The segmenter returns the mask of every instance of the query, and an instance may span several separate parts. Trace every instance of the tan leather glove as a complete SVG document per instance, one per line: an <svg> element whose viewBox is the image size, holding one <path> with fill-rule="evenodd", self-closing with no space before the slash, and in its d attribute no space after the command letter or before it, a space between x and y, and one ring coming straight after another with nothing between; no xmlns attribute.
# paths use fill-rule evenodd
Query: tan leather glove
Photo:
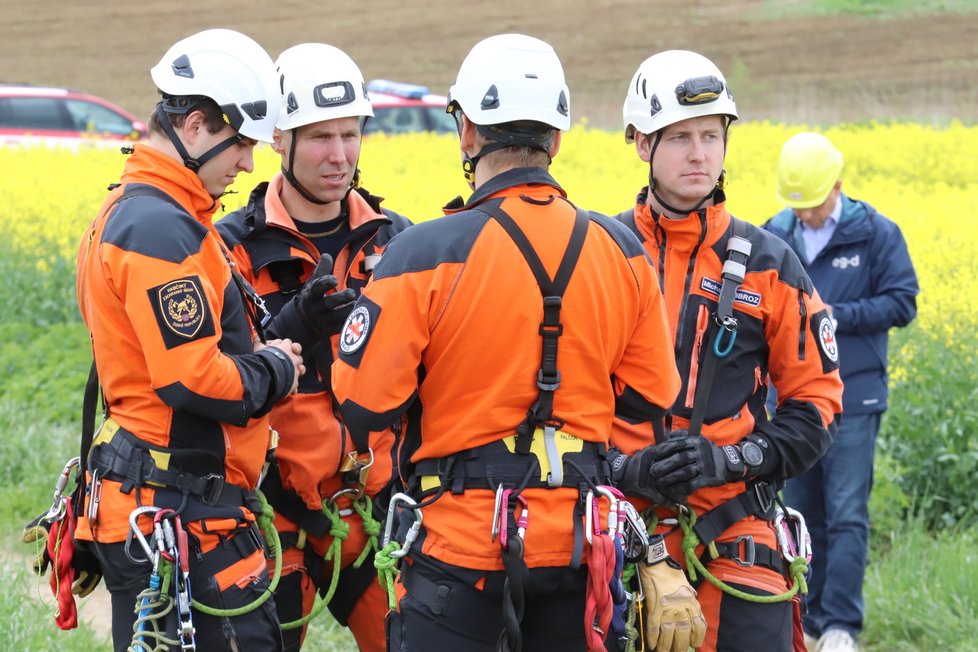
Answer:
<svg viewBox="0 0 978 652"><path fill-rule="evenodd" d="M681 567L668 554L661 536L657 536L650 539L648 558L637 565L646 608L645 621L645 633L647 649L659 652L687 652L689 647L698 647L704 643L707 625L696 597L696 592L690 585Z"/></svg>

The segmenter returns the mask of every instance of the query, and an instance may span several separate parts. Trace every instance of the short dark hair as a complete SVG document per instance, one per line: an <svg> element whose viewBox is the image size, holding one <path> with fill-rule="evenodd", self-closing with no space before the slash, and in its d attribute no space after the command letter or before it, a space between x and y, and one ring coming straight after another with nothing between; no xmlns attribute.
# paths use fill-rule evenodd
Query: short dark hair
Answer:
<svg viewBox="0 0 978 652"><path fill-rule="evenodd" d="M207 97L200 96L192 98L177 98L170 96L164 96L164 102L177 100L192 103L183 113L165 111L173 127L178 128L184 124L187 116L194 111L202 111L204 115L204 121L205 127L210 134L217 134L229 124L225 119L223 111L214 100ZM160 121L158 114L155 110L150 116L148 122L149 131L165 136L166 132Z"/></svg>

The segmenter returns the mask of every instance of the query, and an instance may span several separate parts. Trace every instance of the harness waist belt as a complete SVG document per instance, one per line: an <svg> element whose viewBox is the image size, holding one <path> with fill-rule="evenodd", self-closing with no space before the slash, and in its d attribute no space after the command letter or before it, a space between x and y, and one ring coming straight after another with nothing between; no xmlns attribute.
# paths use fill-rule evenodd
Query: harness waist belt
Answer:
<svg viewBox="0 0 978 652"><path fill-rule="evenodd" d="M732 498L697 518L693 529L703 544L708 544L714 541L733 524L749 516L753 516L766 520L774 520L774 508L777 489L774 485L766 482L750 482L746 491Z"/></svg>
<svg viewBox="0 0 978 652"><path fill-rule="evenodd" d="M513 453L504 441L497 441L441 458L432 458L421 460L414 465L412 481L422 493L445 485L456 495L473 488L495 490L500 485L518 486L522 488L554 488L547 480L548 455L526 454ZM604 444L579 440L573 450L564 450L559 454L563 475L562 486L570 487L611 484L611 473Z"/></svg>
<svg viewBox="0 0 978 652"><path fill-rule="evenodd" d="M171 490L196 498L206 506L246 506L256 513L260 513L254 493L244 488L226 483L222 475L216 474L198 475L178 469L164 469L158 465L153 453L164 456L171 467L175 458L200 456L201 451L181 451L173 449L150 448L135 436L119 427L107 441L100 441L91 450L89 462L91 471L98 471L101 477L123 483L119 491L128 494L136 487L147 485L157 488Z"/></svg>

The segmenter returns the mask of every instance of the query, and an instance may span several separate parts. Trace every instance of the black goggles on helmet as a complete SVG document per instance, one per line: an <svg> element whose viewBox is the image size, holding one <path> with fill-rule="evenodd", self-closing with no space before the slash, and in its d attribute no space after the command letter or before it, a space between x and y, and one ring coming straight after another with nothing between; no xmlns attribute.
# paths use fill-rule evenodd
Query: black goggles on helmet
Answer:
<svg viewBox="0 0 978 652"><path fill-rule="evenodd" d="M712 102L719 98L724 91L724 83L713 75L687 79L676 87L676 96L680 105L689 106L704 104Z"/></svg>

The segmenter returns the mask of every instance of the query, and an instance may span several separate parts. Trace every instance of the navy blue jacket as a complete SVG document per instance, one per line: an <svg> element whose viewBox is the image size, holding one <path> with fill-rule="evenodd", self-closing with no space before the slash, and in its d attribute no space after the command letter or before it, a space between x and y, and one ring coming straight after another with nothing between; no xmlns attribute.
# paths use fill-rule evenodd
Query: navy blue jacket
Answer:
<svg viewBox="0 0 978 652"><path fill-rule="evenodd" d="M829 242L813 261L807 262L800 223L790 208L784 209L765 224L764 228L786 241L797 253L824 302L832 306L840 355L840 372L845 385L843 400L843 414L884 412L887 406L888 329L905 326L916 316L916 296L919 292L918 282L905 240L898 226L865 202L850 199L842 194L843 207L841 217Z"/></svg>

